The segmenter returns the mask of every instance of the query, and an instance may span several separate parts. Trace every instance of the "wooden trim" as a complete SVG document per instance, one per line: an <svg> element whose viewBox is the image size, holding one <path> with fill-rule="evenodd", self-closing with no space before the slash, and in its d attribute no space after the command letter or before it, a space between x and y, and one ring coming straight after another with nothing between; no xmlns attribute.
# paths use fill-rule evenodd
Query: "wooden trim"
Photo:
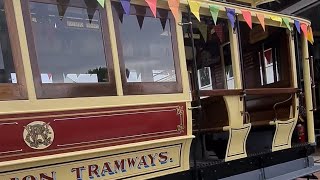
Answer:
<svg viewBox="0 0 320 180"><path fill-rule="evenodd" d="M89 83L73 84L63 83L43 84L41 81L40 73L38 64L33 31L32 30L32 26L29 8L29 2L40 2L44 3L57 4L57 0L21 0L23 14L24 18L26 33L28 34L27 39L30 57L31 64L36 92L37 98L43 99L46 98L59 98L82 97L89 97L104 96L117 95L115 81L114 72L114 68L112 58L111 45L109 37L109 33L106 12L101 6L97 5L97 9L99 10L103 39L105 53L107 65L109 76L109 82L105 83L94 83L96 84ZM71 1L78 3L73 3L68 5L82 8L86 8L84 2L76 1Z"/></svg>
<svg viewBox="0 0 320 180"><path fill-rule="evenodd" d="M200 96L226 96L237 95L241 95L243 91L240 89L234 89L230 90L223 89L219 90L200 90L199 93L200 91Z"/></svg>
<svg viewBox="0 0 320 180"><path fill-rule="evenodd" d="M260 88L258 89L246 89L245 92L247 95L263 95L280 94L293 94L298 92L298 88Z"/></svg>
<svg viewBox="0 0 320 180"><path fill-rule="evenodd" d="M20 40L19 40L15 14L14 11L12 0L4 0L4 6L6 18L6 23L7 23L9 39L10 39L11 52L16 73L18 79L18 83L17 84L13 83L8 83L0 84L0 100L23 100L27 99L27 93L26 84L23 66L21 50L20 43L19 45Z"/></svg>
<svg viewBox="0 0 320 180"><path fill-rule="evenodd" d="M171 32L171 38L174 63L176 76L176 82L141 82L135 83L131 82L127 82L126 75L126 71L125 64L123 58L123 53L121 44L120 40L119 27L119 21L118 14L114 7L117 2L112 2L113 10L113 15L115 27L115 32L117 39L117 44L119 57L119 61L121 70L121 76L123 87L123 91L124 95L136 95L155 94L182 93L182 80L179 59L178 51L178 47L176 27L175 21L171 12L168 9L168 18L170 22ZM138 5L132 5L135 6L140 6ZM142 7L149 8L144 6ZM149 15L144 15L147 16Z"/></svg>

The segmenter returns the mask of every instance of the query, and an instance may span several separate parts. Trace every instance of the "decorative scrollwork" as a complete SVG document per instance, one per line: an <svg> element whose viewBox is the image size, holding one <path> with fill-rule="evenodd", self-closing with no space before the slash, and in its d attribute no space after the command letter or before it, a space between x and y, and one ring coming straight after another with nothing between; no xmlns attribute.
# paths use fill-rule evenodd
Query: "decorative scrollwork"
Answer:
<svg viewBox="0 0 320 180"><path fill-rule="evenodd" d="M30 147L34 149L44 149L48 147L52 144L54 137L54 133L52 127L47 123L40 121L36 121L31 123L30 123L26 126L25 127L23 134L24 140L26 144Z"/></svg>
<svg viewBox="0 0 320 180"><path fill-rule="evenodd" d="M181 115L180 116L184 114L184 111L182 106L178 106L176 109L177 113L177 115Z"/></svg>
<svg viewBox="0 0 320 180"><path fill-rule="evenodd" d="M177 130L179 133L183 133L184 131L184 126L180 125L177 125Z"/></svg>

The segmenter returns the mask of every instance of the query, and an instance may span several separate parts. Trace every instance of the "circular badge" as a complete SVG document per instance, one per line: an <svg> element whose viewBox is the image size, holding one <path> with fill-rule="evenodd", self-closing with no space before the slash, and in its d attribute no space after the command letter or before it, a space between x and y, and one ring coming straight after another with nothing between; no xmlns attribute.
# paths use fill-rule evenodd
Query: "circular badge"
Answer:
<svg viewBox="0 0 320 180"><path fill-rule="evenodd" d="M52 143L54 139L54 132L52 128L48 123L41 121L36 121L29 123L25 128L23 133L23 137L25 142L30 148L37 149L44 149L50 146Z"/></svg>

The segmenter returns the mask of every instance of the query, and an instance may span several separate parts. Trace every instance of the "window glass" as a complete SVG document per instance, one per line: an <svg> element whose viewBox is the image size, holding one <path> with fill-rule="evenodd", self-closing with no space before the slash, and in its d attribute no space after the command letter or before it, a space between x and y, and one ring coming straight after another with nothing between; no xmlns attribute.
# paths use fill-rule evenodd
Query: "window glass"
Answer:
<svg viewBox="0 0 320 180"><path fill-rule="evenodd" d="M17 83L17 79L12 56L11 47L8 31L7 23L4 8L4 0L0 0L0 83Z"/></svg>
<svg viewBox="0 0 320 180"><path fill-rule="evenodd" d="M94 83L109 82L109 78L103 38L101 25L100 14L96 3L91 4L87 4L87 8L81 8L68 6L31 2L29 3L30 9L32 26L34 37L37 58L37 62L39 69L42 83Z"/></svg>
<svg viewBox="0 0 320 180"><path fill-rule="evenodd" d="M172 36L172 32L170 22L171 21L168 17L168 11L159 9L157 9L159 16L155 18L151 16L149 8L137 6L132 6L131 11L131 15L123 15L122 9L114 2L114 7L119 15L120 21L116 24L116 28L119 32L118 43L120 46L119 51L122 51L122 59L126 73L126 82L132 83L133 82L176 82L177 80L174 60Z"/></svg>
<svg viewBox="0 0 320 180"><path fill-rule="evenodd" d="M214 24L211 17L201 16L201 23L196 19L192 19L193 27L193 35L195 46L195 51L197 63L198 73L198 82L200 90L227 89L234 89L234 81L232 63L230 45L228 28L228 24L227 20L219 18L217 24ZM186 56L188 64L192 65L192 59L193 57L192 52L191 39L191 35L187 26L185 26L183 30L184 30L184 35ZM185 16L183 22L188 22L187 16Z"/></svg>

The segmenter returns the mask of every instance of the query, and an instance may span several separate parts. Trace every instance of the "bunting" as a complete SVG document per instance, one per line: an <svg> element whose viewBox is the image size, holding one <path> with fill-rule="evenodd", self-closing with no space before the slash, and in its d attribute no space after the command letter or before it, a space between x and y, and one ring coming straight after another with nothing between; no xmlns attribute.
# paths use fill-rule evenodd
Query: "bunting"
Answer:
<svg viewBox="0 0 320 180"><path fill-rule="evenodd" d="M105 0L97 0L99 4L103 7L105 6Z"/></svg>
<svg viewBox="0 0 320 180"><path fill-rule="evenodd" d="M263 14L256 14L257 17L264 31L265 31L265 18Z"/></svg>
<svg viewBox="0 0 320 180"><path fill-rule="evenodd" d="M130 0L120 0L120 2L122 6L125 13L125 14L130 15Z"/></svg>
<svg viewBox="0 0 320 180"><path fill-rule="evenodd" d="M251 12L246 10L241 10L243 17L246 22L250 28L251 30L252 28L252 21Z"/></svg>
<svg viewBox="0 0 320 180"><path fill-rule="evenodd" d="M292 30L290 25L289 20L288 18L283 17L282 20L286 26L290 31Z"/></svg>
<svg viewBox="0 0 320 180"><path fill-rule="evenodd" d="M160 19L159 17L161 25L163 29L164 32L166 25L168 17L168 11L166 10L160 10L162 9L158 10L158 12L160 16Z"/></svg>
<svg viewBox="0 0 320 180"><path fill-rule="evenodd" d="M301 29L305 37L307 38L308 31L307 30L307 25L305 23L301 23Z"/></svg>
<svg viewBox="0 0 320 180"><path fill-rule="evenodd" d="M97 8L98 4L94 1L89 0L85 0L85 3L87 7L86 10L87 8L87 13L90 24L91 23Z"/></svg>
<svg viewBox="0 0 320 180"><path fill-rule="evenodd" d="M142 29L143 24L145 15L146 13L146 8L141 6L135 6L133 7L137 10L135 11L140 13L140 15L136 15L136 16L140 29Z"/></svg>
<svg viewBox="0 0 320 180"><path fill-rule="evenodd" d="M178 0L168 0L168 4L171 11L174 17L176 22L179 21L179 7L180 1Z"/></svg>
<svg viewBox="0 0 320 180"><path fill-rule="evenodd" d="M274 21L276 21L280 23L281 26L282 23L282 18L278 16L274 16L270 15L270 19Z"/></svg>
<svg viewBox="0 0 320 180"><path fill-rule="evenodd" d="M301 34L301 30L300 21L296 20L294 20L294 23L297 30L299 34Z"/></svg>
<svg viewBox="0 0 320 180"><path fill-rule="evenodd" d="M200 16L199 12L200 8L200 4L197 2L190 0L188 0L190 8L190 10L198 20L199 22L200 20Z"/></svg>
<svg viewBox="0 0 320 180"><path fill-rule="evenodd" d="M234 30L235 20L235 9L227 8L226 6L225 10L226 9L227 14L229 21L230 19L231 26Z"/></svg>
<svg viewBox="0 0 320 180"><path fill-rule="evenodd" d="M220 11L220 7L216 5L210 5L209 7L213 20L215 25L216 25L218 17L219 11Z"/></svg>
<svg viewBox="0 0 320 180"><path fill-rule="evenodd" d="M145 0L150 8L154 16L155 17L156 17L157 5L157 0Z"/></svg>
<svg viewBox="0 0 320 180"><path fill-rule="evenodd" d="M311 26L308 26L308 30L307 34L308 32L307 36L307 40L313 45L314 41L313 34Z"/></svg>

